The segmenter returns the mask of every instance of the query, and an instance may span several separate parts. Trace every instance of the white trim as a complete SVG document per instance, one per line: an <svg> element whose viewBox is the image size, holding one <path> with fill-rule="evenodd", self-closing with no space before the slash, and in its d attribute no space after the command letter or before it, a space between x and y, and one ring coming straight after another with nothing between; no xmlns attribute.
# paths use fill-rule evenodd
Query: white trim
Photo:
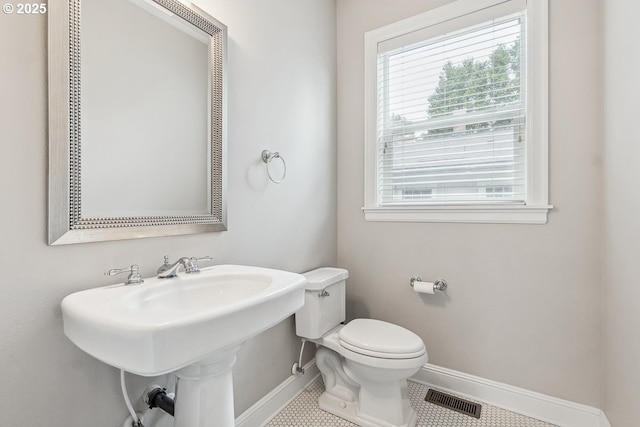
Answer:
<svg viewBox="0 0 640 427"><path fill-rule="evenodd" d="M600 409L572 402L516 387L467 374L430 364L425 364L411 379L441 390L484 402L517 413L531 417L563 427L611 427L604 413Z"/></svg>
<svg viewBox="0 0 640 427"><path fill-rule="evenodd" d="M301 375L292 375L273 390L241 414L235 420L236 427L261 427L265 425L286 406L294 399L319 375L319 371L313 359L304 366L305 373Z"/></svg>
<svg viewBox="0 0 640 427"><path fill-rule="evenodd" d="M527 1L527 86L527 205L515 207L501 205L488 208L474 205L446 206L410 206L384 207L379 205L378 197L376 125L377 107L377 56L380 43L396 38L475 11L499 5L503 6L516 0L460 0L446 5L365 33L364 42L364 106L365 124L364 163L364 212L366 221L429 222L504 223L546 224L548 211L553 207L548 204L549 169L548 164L548 0Z"/></svg>
<svg viewBox="0 0 640 427"><path fill-rule="evenodd" d="M548 204L548 115L549 80L548 73L549 56L548 41L548 0L536 0L527 2L527 73L527 191L528 203L543 205Z"/></svg>
<svg viewBox="0 0 640 427"><path fill-rule="evenodd" d="M440 35L476 25L492 20L496 16L506 16L526 9L526 0L474 0L472 1L460 1L448 4L443 6L403 20L372 31L376 33L383 39L378 45L377 53L384 53L401 48L405 46L423 41Z"/></svg>
<svg viewBox="0 0 640 427"><path fill-rule="evenodd" d="M545 224L547 220L547 215L552 206L497 205L471 205L449 206L440 205L428 206L420 206L379 207L363 208L366 221L397 222L436 222L459 223L501 223L524 224Z"/></svg>
<svg viewBox="0 0 640 427"><path fill-rule="evenodd" d="M383 27L379 29L365 33L364 72L364 124L365 128L364 155L364 203L365 207L374 207L378 205L377 194L377 146L376 142L377 92L377 53L378 41L382 39L383 33L388 27Z"/></svg>
<svg viewBox="0 0 640 427"><path fill-rule="evenodd" d="M365 38L370 38L376 40L376 54L377 52L377 41L384 41L422 30L425 28L475 12L502 4L511 2L516 0L459 0L405 19L384 26L370 31L365 34Z"/></svg>

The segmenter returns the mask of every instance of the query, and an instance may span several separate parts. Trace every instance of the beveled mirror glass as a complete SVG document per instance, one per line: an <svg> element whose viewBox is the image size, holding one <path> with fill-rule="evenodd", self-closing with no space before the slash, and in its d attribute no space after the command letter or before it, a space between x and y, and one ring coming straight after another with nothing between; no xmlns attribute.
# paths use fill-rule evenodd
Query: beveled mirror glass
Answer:
<svg viewBox="0 0 640 427"><path fill-rule="evenodd" d="M226 27L198 8L173 0L70 0L52 4L49 11L49 245L85 242L219 231L226 229L225 183L226 127L225 89Z"/></svg>

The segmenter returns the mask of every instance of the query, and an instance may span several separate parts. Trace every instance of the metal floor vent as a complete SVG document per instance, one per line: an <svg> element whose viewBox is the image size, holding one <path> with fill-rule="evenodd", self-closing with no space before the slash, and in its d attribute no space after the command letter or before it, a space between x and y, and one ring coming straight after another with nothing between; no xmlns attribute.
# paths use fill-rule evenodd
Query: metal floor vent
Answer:
<svg viewBox="0 0 640 427"><path fill-rule="evenodd" d="M445 393L431 389L429 389L424 401L426 401L438 405L469 416L480 419L481 411L481 404L471 402Z"/></svg>

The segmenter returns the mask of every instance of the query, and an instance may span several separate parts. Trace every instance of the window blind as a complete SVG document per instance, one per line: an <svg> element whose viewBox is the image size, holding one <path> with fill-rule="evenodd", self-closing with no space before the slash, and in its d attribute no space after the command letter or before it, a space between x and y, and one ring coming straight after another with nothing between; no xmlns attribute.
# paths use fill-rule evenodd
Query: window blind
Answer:
<svg viewBox="0 0 640 427"><path fill-rule="evenodd" d="M390 205L525 202L526 128L526 17L524 11L460 29L379 53L377 57L377 186L380 205Z"/></svg>

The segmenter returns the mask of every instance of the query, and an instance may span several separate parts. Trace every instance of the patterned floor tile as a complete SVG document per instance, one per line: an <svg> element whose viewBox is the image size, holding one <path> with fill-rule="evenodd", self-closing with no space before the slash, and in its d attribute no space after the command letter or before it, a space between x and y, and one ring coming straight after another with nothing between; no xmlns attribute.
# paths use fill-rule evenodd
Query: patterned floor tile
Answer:
<svg viewBox="0 0 640 427"><path fill-rule="evenodd" d="M411 401L418 414L417 427L556 427L550 424L486 404L482 404L482 410L480 419L473 418L424 401L429 387L409 380L409 392ZM319 409L317 399L324 390L324 385L320 376L306 388L265 426L268 427L357 427L356 425Z"/></svg>

